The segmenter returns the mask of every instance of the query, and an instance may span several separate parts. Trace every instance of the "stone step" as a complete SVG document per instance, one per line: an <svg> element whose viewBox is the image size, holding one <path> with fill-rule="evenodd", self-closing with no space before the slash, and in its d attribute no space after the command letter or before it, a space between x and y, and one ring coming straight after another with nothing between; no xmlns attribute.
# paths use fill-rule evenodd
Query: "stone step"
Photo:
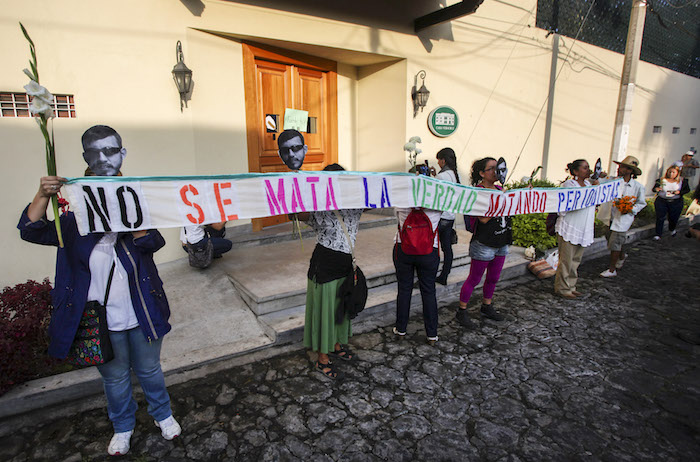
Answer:
<svg viewBox="0 0 700 462"><path fill-rule="evenodd" d="M234 249L227 265L228 277L238 293L253 312L259 316L304 305L306 296L308 263L315 244L315 238L309 237L298 244L282 243L271 244L261 248ZM395 271L392 258L393 239L396 231L393 225L360 229L358 235L355 253L358 263L367 278L369 289L395 283ZM469 234L463 230L457 230L460 242L453 247L454 256L453 265L454 269L469 264L468 247ZM279 260L284 257L289 257L286 264L280 264Z"/></svg>
<svg viewBox="0 0 700 462"><path fill-rule="evenodd" d="M365 309L353 321L353 331L365 331L364 325L375 327L386 319L395 320L397 285L395 277L389 282L369 288L367 303ZM275 344L293 343L302 341L305 318L305 298L301 303L295 306L258 316L258 321L269 326L270 330L276 333ZM466 256L466 263L454 268L450 275L446 286L436 285L436 294L438 301L448 299L458 294L469 273L469 260ZM524 248L512 247L511 253L507 259L502 271L501 277L503 281L518 279L529 274L522 255ZM411 307L412 311L421 309L422 303L419 288L412 290ZM483 282L476 287L483 287Z"/></svg>

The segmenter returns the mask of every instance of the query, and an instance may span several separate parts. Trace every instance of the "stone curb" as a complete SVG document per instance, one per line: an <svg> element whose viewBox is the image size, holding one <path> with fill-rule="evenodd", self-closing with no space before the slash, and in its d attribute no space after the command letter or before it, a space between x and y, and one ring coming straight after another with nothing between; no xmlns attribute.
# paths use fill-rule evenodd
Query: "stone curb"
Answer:
<svg viewBox="0 0 700 462"><path fill-rule="evenodd" d="M20 386L22 393L12 390L0 398L0 436L4 436L23 426L35 423L39 419L50 420L105 406L99 374L93 367L30 381ZM179 367L166 372L166 384L172 385L203 377L213 373L301 349L300 341L303 328L295 327L289 331L276 333L277 341L271 344ZM395 303L388 302L371 308L371 315L363 313L353 324L353 330L357 335L391 323L394 318ZM501 279L506 286L532 280L526 268L528 260L505 267ZM595 239L592 245L586 248L583 259L590 260L608 254L607 243L604 237ZM654 224L628 231L627 244L651 237L655 234ZM438 290L438 298L443 301L457 294L462 283L453 283ZM678 222L679 234L688 229L691 223L700 222L699 216L691 219L683 217ZM135 386L136 393L141 393L140 388Z"/></svg>

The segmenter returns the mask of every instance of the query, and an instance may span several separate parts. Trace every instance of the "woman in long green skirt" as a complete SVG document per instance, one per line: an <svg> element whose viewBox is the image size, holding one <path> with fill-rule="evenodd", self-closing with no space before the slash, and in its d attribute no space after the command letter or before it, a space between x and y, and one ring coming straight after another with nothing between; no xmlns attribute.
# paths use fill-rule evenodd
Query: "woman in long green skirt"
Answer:
<svg viewBox="0 0 700 462"><path fill-rule="evenodd" d="M328 378L335 379L341 376L334 363L330 360L329 355L335 359L348 361L353 359L354 354L346 345L352 333L349 317L343 315L338 289L353 270L352 263L352 253L363 209L348 209L350 210L325 211L297 214L298 218L307 222L317 233L317 244L311 258L308 276L304 338L304 346L319 354L314 367ZM343 170L336 163L328 166L323 170ZM347 234L338 218L342 218ZM339 319L340 314L344 319Z"/></svg>

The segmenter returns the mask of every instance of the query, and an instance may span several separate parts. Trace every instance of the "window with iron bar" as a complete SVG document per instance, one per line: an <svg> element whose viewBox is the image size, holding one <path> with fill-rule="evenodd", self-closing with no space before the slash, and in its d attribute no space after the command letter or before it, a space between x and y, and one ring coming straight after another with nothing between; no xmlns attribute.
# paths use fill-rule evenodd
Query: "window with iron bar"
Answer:
<svg viewBox="0 0 700 462"><path fill-rule="evenodd" d="M29 106L31 101L31 97L25 93L7 92L0 92L0 118L30 117ZM76 109L73 95L67 95L54 95L53 104L54 116L60 118L76 118Z"/></svg>

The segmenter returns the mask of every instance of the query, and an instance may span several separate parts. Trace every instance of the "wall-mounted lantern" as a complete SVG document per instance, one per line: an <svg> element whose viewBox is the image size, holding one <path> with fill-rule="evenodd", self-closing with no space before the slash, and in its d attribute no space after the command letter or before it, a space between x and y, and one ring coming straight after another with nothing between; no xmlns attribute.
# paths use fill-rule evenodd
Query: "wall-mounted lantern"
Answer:
<svg viewBox="0 0 700 462"><path fill-rule="evenodd" d="M426 76L426 72L424 70L420 70L416 75L414 79L414 86L412 87L411 94L414 110L414 118L415 118L419 109L422 111L425 106L426 106L430 93L425 86L424 81ZM417 80L419 76L422 80L422 85L417 91Z"/></svg>
<svg viewBox="0 0 700 462"><path fill-rule="evenodd" d="M183 110L183 102L185 107L187 107L187 95L190 91L192 86L192 71L184 64L184 60L181 43L179 40L176 46L176 56L177 62L172 71L173 77L180 95L181 111Z"/></svg>

